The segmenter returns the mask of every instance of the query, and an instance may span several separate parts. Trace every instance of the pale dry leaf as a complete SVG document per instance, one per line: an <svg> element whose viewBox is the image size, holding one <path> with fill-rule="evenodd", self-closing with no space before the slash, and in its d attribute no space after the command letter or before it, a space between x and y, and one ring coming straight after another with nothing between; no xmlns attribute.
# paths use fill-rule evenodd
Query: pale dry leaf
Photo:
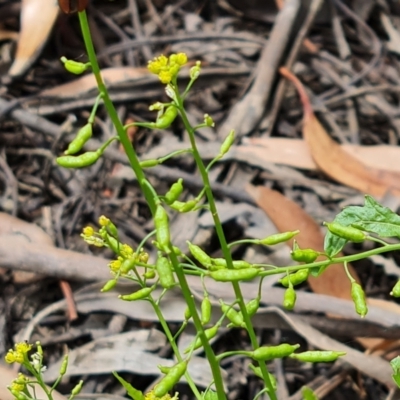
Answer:
<svg viewBox="0 0 400 400"><path fill-rule="evenodd" d="M247 138L240 146L236 146L235 153L244 155L254 162L253 160L263 159L265 164L267 162L287 165L298 168L308 170L317 170L318 168L312 157L309 147L305 141L301 139L295 139L268 137L263 137L257 138ZM400 147L396 146L382 145L367 146L359 145L344 144L339 146L351 156L357 159L368 167L390 171L395 171L400 173L400 165L398 161L400 158Z"/></svg>
<svg viewBox="0 0 400 400"><path fill-rule="evenodd" d="M321 170L333 179L343 184L356 189L364 193L381 198L390 190L395 196L400 196L400 173L367 167L361 162L344 151L339 144L332 139L315 116L313 112L309 99L303 86L299 80L287 69L282 67L279 72L288 79L295 85L301 99L304 110L303 135L310 149L313 159Z"/></svg>
<svg viewBox="0 0 400 400"><path fill-rule="evenodd" d="M58 15L59 10L58 3L53 0L23 0L21 11L21 28L14 62L13 62L8 73L11 76L18 76L24 74L37 58L46 42Z"/></svg>

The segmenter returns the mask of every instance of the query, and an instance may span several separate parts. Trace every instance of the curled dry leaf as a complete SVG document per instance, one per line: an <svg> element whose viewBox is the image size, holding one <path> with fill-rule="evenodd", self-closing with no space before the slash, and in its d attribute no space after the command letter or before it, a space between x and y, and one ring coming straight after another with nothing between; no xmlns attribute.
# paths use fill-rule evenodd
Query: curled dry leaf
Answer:
<svg viewBox="0 0 400 400"><path fill-rule="evenodd" d="M304 111L303 136L309 146L313 159L320 169L330 177L336 181L365 193L381 198L390 190L395 196L400 196L400 173L373 168L368 167L345 151L340 145L331 138L313 113L310 102L303 85L287 68L282 67L279 72L295 85L303 105Z"/></svg>
<svg viewBox="0 0 400 400"><path fill-rule="evenodd" d="M24 74L36 59L47 40L53 26L56 20L59 10L58 5L56 1L42 0L23 0L21 14L21 30L16 52L15 59L9 71L9 76L18 76Z"/></svg>

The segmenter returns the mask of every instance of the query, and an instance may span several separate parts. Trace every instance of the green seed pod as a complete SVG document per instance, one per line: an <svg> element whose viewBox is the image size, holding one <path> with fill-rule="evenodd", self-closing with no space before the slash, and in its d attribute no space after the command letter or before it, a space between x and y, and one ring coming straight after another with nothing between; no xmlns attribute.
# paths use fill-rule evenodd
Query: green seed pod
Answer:
<svg viewBox="0 0 400 400"><path fill-rule="evenodd" d="M299 353L294 353L290 355L290 358L293 358L303 362L331 362L336 361L339 357L343 356L347 353L345 352L333 351L305 351L307 352Z"/></svg>
<svg viewBox="0 0 400 400"><path fill-rule="evenodd" d="M352 282L351 291L351 296L355 305L356 312L363 318L364 318L368 311L364 290L362 288L357 282Z"/></svg>
<svg viewBox="0 0 400 400"><path fill-rule="evenodd" d="M90 63L83 63L72 60L69 60L65 57L61 57L61 61L64 65L64 66L67 71L77 75L79 75L86 71L90 66Z"/></svg>
<svg viewBox="0 0 400 400"><path fill-rule="evenodd" d="M187 306L184 313L184 317L187 322L192 316L191 312L188 306Z"/></svg>
<svg viewBox="0 0 400 400"><path fill-rule="evenodd" d="M91 123L87 123L86 125L81 128L78 132L76 136L70 143L67 149L64 153L67 155L70 155L75 154L81 150L86 143L92 136L92 125Z"/></svg>
<svg viewBox="0 0 400 400"><path fill-rule="evenodd" d="M234 269L238 269L236 270L251 268L252 266L251 264L243 260L234 260L232 263Z"/></svg>
<svg viewBox="0 0 400 400"><path fill-rule="evenodd" d="M359 243L364 242L367 237L367 235L362 231L356 228L349 226L344 226L338 223L332 222L334 223L328 223L324 222L323 224L327 227L330 232L339 237L353 242L355 243Z"/></svg>
<svg viewBox="0 0 400 400"><path fill-rule="evenodd" d="M204 333L208 341L215 337L221 325L217 324L212 327L205 330ZM195 350L203 346L200 338L199 336L184 352L186 354L193 350Z"/></svg>
<svg viewBox="0 0 400 400"><path fill-rule="evenodd" d="M284 287L288 287L289 285L289 281L294 286L299 284L307 280L309 275L309 270L310 269L306 268L305 269L301 269L292 274L281 279L279 281Z"/></svg>
<svg viewBox="0 0 400 400"><path fill-rule="evenodd" d="M183 192L183 180L181 177L180 179L172 185L170 189L165 195L164 199L167 204L171 204L175 202Z"/></svg>
<svg viewBox="0 0 400 400"><path fill-rule="evenodd" d="M258 296L258 297L251 300L246 304L246 309L249 316L251 317L256 314L259 308L260 304L260 296Z"/></svg>
<svg viewBox="0 0 400 400"><path fill-rule="evenodd" d="M298 249L291 252L291 256L294 261L300 262L311 263L315 261L319 255L320 254L316 251L312 249Z"/></svg>
<svg viewBox="0 0 400 400"><path fill-rule="evenodd" d="M121 300L128 301L135 301L147 298L151 293L154 289L154 287L145 287L147 288L143 288L131 294L126 295L122 295L118 296Z"/></svg>
<svg viewBox="0 0 400 400"><path fill-rule="evenodd" d="M165 366L159 365L157 366L161 373L166 374L168 374L172 367Z"/></svg>
<svg viewBox="0 0 400 400"><path fill-rule="evenodd" d="M97 151L90 151L82 154L78 156L73 156L69 155L58 157L56 160L57 164L63 167L68 168L81 168L93 165L101 156L103 152Z"/></svg>
<svg viewBox="0 0 400 400"><path fill-rule="evenodd" d="M226 154L228 152L234 141L235 135L235 131L233 130L232 129L224 140L222 144L221 143L220 154L218 155L222 156Z"/></svg>
<svg viewBox="0 0 400 400"><path fill-rule="evenodd" d="M293 231L275 234L267 237L258 241L259 244L270 246L285 242L291 239L301 231L297 230Z"/></svg>
<svg viewBox="0 0 400 400"><path fill-rule="evenodd" d="M285 309L289 310L293 310L296 300L296 293L293 287L288 287L285 292L284 297L283 305Z"/></svg>
<svg viewBox="0 0 400 400"><path fill-rule="evenodd" d="M147 271L147 272L143 274L143 277L147 279L151 279L155 278L156 274L154 270L155 269L151 269Z"/></svg>
<svg viewBox="0 0 400 400"><path fill-rule="evenodd" d="M202 325L205 325L209 323L211 318L211 314L212 308L211 302L208 296L205 296L201 303L201 321Z"/></svg>
<svg viewBox="0 0 400 400"><path fill-rule="evenodd" d="M156 159L148 159L150 160L145 160L140 162L141 169L142 168L150 168L159 165L159 161Z"/></svg>
<svg viewBox="0 0 400 400"><path fill-rule="evenodd" d="M111 290L116 286L117 282L117 280L115 279L113 279L106 282L106 283L100 291L103 292L107 292Z"/></svg>
<svg viewBox="0 0 400 400"><path fill-rule="evenodd" d="M195 245L188 241L186 243L188 244L189 250L192 256L202 265L207 268L211 265L211 259L199 246Z"/></svg>
<svg viewBox="0 0 400 400"><path fill-rule="evenodd" d="M60 376L64 376L67 370L68 364L68 355L65 355L62 362L59 373Z"/></svg>
<svg viewBox="0 0 400 400"><path fill-rule="evenodd" d="M178 211L182 213L186 213L193 210L197 205L198 201L196 200L189 200L182 205Z"/></svg>
<svg viewBox="0 0 400 400"><path fill-rule="evenodd" d="M221 268L217 268L215 269L220 269L227 268L227 263L225 259L223 258L211 258L212 266L219 267Z"/></svg>
<svg viewBox="0 0 400 400"><path fill-rule="evenodd" d="M82 389L83 385L83 380L80 380L78 384L72 389L71 394L73 396L75 396L79 394Z"/></svg>
<svg viewBox="0 0 400 400"><path fill-rule="evenodd" d="M171 368L167 374L154 388L154 393L155 397L163 397L178 383L181 378L185 373L187 369L187 361L182 361Z"/></svg>
<svg viewBox="0 0 400 400"><path fill-rule="evenodd" d="M174 285L175 287L175 280L173 272L172 267L169 260L165 257L159 254L159 256L156 263L156 269L159 276L161 286L165 289L171 289Z"/></svg>
<svg viewBox="0 0 400 400"><path fill-rule="evenodd" d="M286 357L292 354L296 349L300 347L300 344L290 345L285 343L275 346L264 346L257 349L251 353L250 357L258 361L268 361L273 359Z"/></svg>
<svg viewBox="0 0 400 400"><path fill-rule="evenodd" d="M16 400L25 400L27 399L26 395L25 395L18 391L11 388L9 389L11 393L12 393Z"/></svg>
<svg viewBox="0 0 400 400"><path fill-rule="evenodd" d="M118 240L111 236L105 231L104 232L102 235L102 236L105 241L107 245L115 254L119 254L121 246L121 244Z"/></svg>
<svg viewBox="0 0 400 400"><path fill-rule="evenodd" d="M154 123L154 127L160 129L164 129L168 128L172 124L176 117L178 113L178 111L176 107L172 105L170 106L169 106L161 116L157 118L156 122Z"/></svg>
<svg viewBox="0 0 400 400"><path fill-rule="evenodd" d="M312 389L306 386L303 386L301 390L302 396L303 396L303 400L319 400L319 398L317 397Z"/></svg>
<svg viewBox="0 0 400 400"><path fill-rule="evenodd" d="M215 281L226 282L232 282L250 280L255 278L259 273L259 269L255 268L246 268L248 269L234 270L222 269L215 271L210 272L209 274Z"/></svg>
<svg viewBox="0 0 400 400"><path fill-rule="evenodd" d="M390 293L390 295L397 298L398 297L400 297L400 280L397 281L397 282Z"/></svg>
<svg viewBox="0 0 400 400"><path fill-rule="evenodd" d="M234 326L239 327L243 327L244 325L243 316L238 312L230 306L226 304L221 300L220 299L221 309L224 315L231 321Z"/></svg>
<svg viewBox="0 0 400 400"><path fill-rule="evenodd" d="M129 257L131 258L124 259L121 265L121 269L120 267L122 273L125 274L129 273L130 271L135 269L137 262L137 261L136 257Z"/></svg>
<svg viewBox="0 0 400 400"><path fill-rule="evenodd" d="M154 217L154 222L156 230L156 237L158 244L162 250L169 254L170 252L169 245L170 247L170 235L169 218L167 212L161 204L158 204L156 210Z"/></svg>

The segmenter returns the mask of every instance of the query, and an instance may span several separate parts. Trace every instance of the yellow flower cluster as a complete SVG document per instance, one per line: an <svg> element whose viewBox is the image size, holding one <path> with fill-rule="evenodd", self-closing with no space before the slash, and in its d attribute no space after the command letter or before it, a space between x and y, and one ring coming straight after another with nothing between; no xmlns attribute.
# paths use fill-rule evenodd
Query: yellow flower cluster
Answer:
<svg viewBox="0 0 400 400"><path fill-rule="evenodd" d="M169 394L162 396L164 397L156 397L153 391L149 391L145 396L145 400L179 400L178 393L176 393L172 398Z"/></svg>
<svg viewBox="0 0 400 400"><path fill-rule="evenodd" d="M32 349L32 345L27 343L28 342L22 342L15 344L14 349L10 349L7 353L5 357L5 361L10 364L14 363L18 363L21 364L26 360L26 356L28 352Z"/></svg>
<svg viewBox="0 0 400 400"><path fill-rule="evenodd" d="M80 235L83 239L84 241L90 245L93 245L97 247L104 247L105 243L104 239L96 235L94 228L90 226L85 226L87 227L84 227L81 235Z"/></svg>
<svg viewBox="0 0 400 400"><path fill-rule="evenodd" d="M176 54L172 54L167 58L166 56L162 55L153 59L153 60L148 62L148 70L152 73L159 76L160 81L164 84L169 84L177 75L181 67L187 63L187 55L184 53L178 53Z"/></svg>
<svg viewBox="0 0 400 400"><path fill-rule="evenodd" d="M25 388L29 380L26 376L21 373L19 373L17 378L13 380L10 386L11 391L18 393L22 392Z"/></svg>

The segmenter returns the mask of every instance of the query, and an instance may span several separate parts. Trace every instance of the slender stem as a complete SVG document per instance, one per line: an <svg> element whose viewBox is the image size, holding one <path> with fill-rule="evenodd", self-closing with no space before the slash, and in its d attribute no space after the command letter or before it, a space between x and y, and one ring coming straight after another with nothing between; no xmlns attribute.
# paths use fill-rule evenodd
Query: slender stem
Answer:
<svg viewBox="0 0 400 400"><path fill-rule="evenodd" d="M110 98L106 87L103 81L92 40L86 13L85 10L78 13L80 22L81 29L86 49L92 69L94 75L97 83L98 88L103 97L104 104L119 137L120 141L124 148L131 166L137 178L139 184L145 196L150 209L154 214L155 208L155 202L153 197L148 195L148 189L143 184L145 176L141 167L139 161L124 127Z"/></svg>
<svg viewBox="0 0 400 400"><path fill-rule="evenodd" d="M165 333L173 351L177 358L178 362L182 362L183 359L177 346L173 336L165 319L156 301L150 296L149 300L153 307L156 313L158 319ZM191 377L189 373L185 372L185 377L190 387L197 399L202 399L202 397Z"/></svg>
<svg viewBox="0 0 400 400"><path fill-rule="evenodd" d="M193 151L193 156L202 178L207 199L209 204L209 208L214 221L216 231L225 260L226 259L228 268L233 269L232 258L225 236L216 206L207 171L197 147L195 139L195 133L188 119L183 105L183 101L178 90L175 90L177 104L186 130L187 130ZM254 350L258 348L259 346L255 332L249 316L246 309L242 293L238 282L234 282L232 283L236 298L243 316L243 319L246 325L251 343ZM264 380L269 392L270 399L273 400L278 400L277 399L270 377L269 377L265 362L259 362L260 367Z"/></svg>

